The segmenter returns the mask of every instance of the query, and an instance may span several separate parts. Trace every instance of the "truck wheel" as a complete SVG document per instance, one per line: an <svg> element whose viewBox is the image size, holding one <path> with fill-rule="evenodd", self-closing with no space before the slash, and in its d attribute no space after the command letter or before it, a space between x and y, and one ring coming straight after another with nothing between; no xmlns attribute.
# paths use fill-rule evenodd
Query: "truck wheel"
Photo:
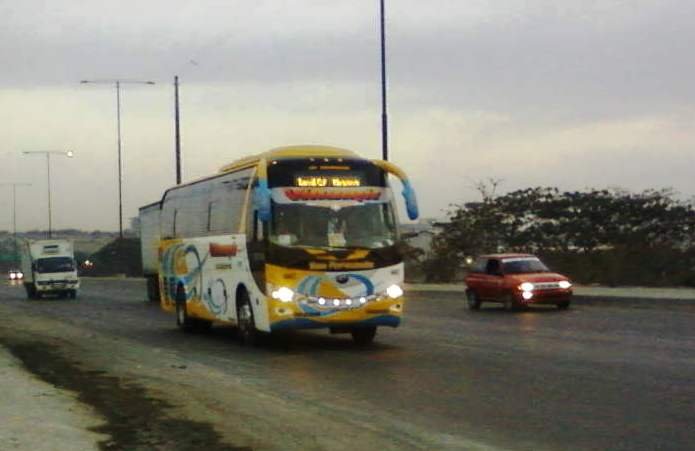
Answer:
<svg viewBox="0 0 695 451"><path fill-rule="evenodd" d="M35 289L32 283L24 283L25 291L26 289L27 299L31 300L36 298Z"/></svg>
<svg viewBox="0 0 695 451"><path fill-rule="evenodd" d="M239 298L237 304L237 312L238 334L242 345L252 346L258 343L258 333L256 327L251 304L248 293L242 289L239 294Z"/></svg>
<svg viewBox="0 0 695 451"><path fill-rule="evenodd" d="M70 290L68 293L68 297L71 299L76 299L77 297L77 290Z"/></svg>
<svg viewBox="0 0 695 451"><path fill-rule="evenodd" d="M359 346L367 346L371 344L374 340L376 333L376 327L374 326L369 327L355 328L351 330L351 334L354 342Z"/></svg>
<svg viewBox="0 0 695 451"><path fill-rule="evenodd" d="M468 290L466 293L468 308L471 310L479 310L481 306L482 303L476 292L472 290Z"/></svg>
<svg viewBox="0 0 695 451"><path fill-rule="evenodd" d="M148 300L152 302L159 302L160 299L159 294L159 284L158 277L154 276L147 276L147 290Z"/></svg>

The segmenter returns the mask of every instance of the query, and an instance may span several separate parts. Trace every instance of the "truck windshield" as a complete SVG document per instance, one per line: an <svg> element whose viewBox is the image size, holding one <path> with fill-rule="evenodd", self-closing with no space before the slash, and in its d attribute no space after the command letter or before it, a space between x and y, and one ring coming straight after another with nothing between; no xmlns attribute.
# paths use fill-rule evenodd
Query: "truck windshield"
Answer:
<svg viewBox="0 0 695 451"><path fill-rule="evenodd" d="M42 258L37 260L37 264L36 271L40 273L47 273L70 272L75 270L75 264L73 259L69 257L51 257L47 258Z"/></svg>
<svg viewBox="0 0 695 451"><path fill-rule="evenodd" d="M547 272L551 271L537 258L515 258L517 259L503 260L503 272L506 274L516 274L531 273Z"/></svg>
<svg viewBox="0 0 695 451"><path fill-rule="evenodd" d="M392 207L389 203L374 203L343 207L327 206L318 206L303 204L274 204L270 241L281 246L296 247L343 248L357 248L376 249L394 245L397 239L397 234Z"/></svg>

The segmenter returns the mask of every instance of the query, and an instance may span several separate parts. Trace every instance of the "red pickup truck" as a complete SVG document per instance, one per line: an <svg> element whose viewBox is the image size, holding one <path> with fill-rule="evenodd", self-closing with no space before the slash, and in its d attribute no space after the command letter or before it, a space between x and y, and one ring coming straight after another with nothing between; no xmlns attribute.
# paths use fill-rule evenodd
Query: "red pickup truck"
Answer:
<svg viewBox="0 0 695 451"><path fill-rule="evenodd" d="M566 276L550 271L536 256L528 254L493 254L478 256L465 280L468 305L471 310L478 310L483 302L493 302L502 303L506 310L513 310L518 307L534 304L554 304L561 309L566 309L570 306L572 294L572 284Z"/></svg>

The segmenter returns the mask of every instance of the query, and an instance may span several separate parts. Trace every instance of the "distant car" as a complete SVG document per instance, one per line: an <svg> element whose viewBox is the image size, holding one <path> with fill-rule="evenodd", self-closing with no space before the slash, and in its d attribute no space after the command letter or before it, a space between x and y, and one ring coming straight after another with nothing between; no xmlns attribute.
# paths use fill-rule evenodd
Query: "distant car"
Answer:
<svg viewBox="0 0 695 451"><path fill-rule="evenodd" d="M491 302L502 303L506 310L512 310L518 307L536 304L554 304L561 309L566 309L570 306L572 294L572 284L567 277L549 270L538 257L528 254L493 254L481 256L477 258L465 280L467 287L466 293L469 309L478 310L483 302Z"/></svg>
<svg viewBox="0 0 695 451"><path fill-rule="evenodd" d="M24 274L19 270L15 269L11 269L8 273L8 278L11 280L21 280L24 278Z"/></svg>

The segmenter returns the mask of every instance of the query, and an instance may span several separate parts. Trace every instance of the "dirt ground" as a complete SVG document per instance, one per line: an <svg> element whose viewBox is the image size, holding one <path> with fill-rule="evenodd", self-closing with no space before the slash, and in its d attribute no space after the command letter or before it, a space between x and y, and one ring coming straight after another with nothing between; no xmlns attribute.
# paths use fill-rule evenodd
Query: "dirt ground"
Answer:
<svg viewBox="0 0 695 451"><path fill-rule="evenodd" d="M177 415L176 408L159 393L154 394L135 382L132 376L114 369L100 357L98 366L90 357L95 355L93 347L89 352L76 339L75 332L67 333L60 324L42 323L25 324L21 321L6 321L0 328L2 335L0 342L14 357L5 356L4 361L9 362L2 372L12 397L9 403L3 403L3 416L2 439L3 449L93 449L112 450L199 450L244 450L248 447L235 447L223 441L221 435L209 424ZM99 344L106 357L116 355L108 352L109 344L89 335L89 345ZM31 401L31 397L53 397L53 403ZM61 331L62 338L50 333ZM184 370L186 366L180 365L175 369ZM45 430L37 430L36 424Z"/></svg>

